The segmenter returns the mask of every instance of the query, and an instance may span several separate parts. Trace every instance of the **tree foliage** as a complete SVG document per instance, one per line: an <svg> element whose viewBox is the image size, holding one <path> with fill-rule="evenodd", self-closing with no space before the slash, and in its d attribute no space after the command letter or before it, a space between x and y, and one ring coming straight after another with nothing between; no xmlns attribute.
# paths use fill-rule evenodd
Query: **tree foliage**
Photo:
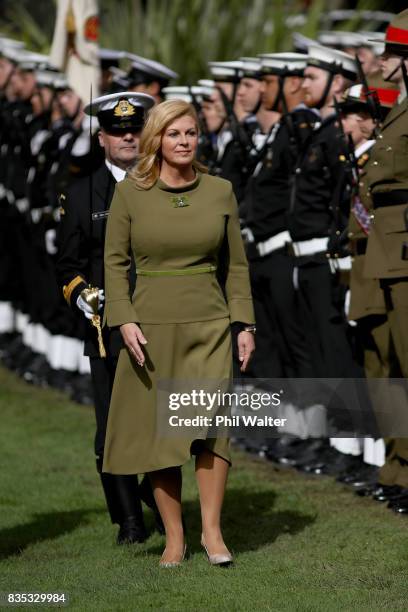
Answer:
<svg viewBox="0 0 408 612"><path fill-rule="evenodd" d="M338 0L247 0L189 0L99 0L101 17L101 45L110 48L122 49L163 62L180 74L179 83L190 83L207 75L207 62L211 60L235 59L241 56L251 56L258 53L288 50L292 48L291 32L295 30L313 38L320 27L331 27L327 20L328 9L346 7L349 2ZM36 50L47 51L52 37L56 0L46 0L35 2L31 0L2 0L0 31L20 38L26 42L27 46ZM357 9L390 9L384 0L358 0ZM362 24L352 20L338 24L340 28L353 30L364 25L365 30L375 25L368 23Z"/></svg>

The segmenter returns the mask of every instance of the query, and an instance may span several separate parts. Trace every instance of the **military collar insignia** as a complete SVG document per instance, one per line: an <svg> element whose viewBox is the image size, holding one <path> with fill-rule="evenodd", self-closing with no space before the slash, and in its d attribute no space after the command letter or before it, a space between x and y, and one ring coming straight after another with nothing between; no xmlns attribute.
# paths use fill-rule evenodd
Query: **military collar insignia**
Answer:
<svg viewBox="0 0 408 612"><path fill-rule="evenodd" d="M114 110L114 115L117 117L127 117L131 116L135 114L135 107L127 100L124 99L119 101Z"/></svg>
<svg viewBox="0 0 408 612"><path fill-rule="evenodd" d="M174 208L178 208L190 206L189 205L188 199L189 200L188 196L184 195L175 195L170 198Z"/></svg>
<svg viewBox="0 0 408 612"><path fill-rule="evenodd" d="M361 155L361 156L357 161L358 166L362 167L362 165L363 167L368 160L369 158L370 157L368 153L365 153Z"/></svg>

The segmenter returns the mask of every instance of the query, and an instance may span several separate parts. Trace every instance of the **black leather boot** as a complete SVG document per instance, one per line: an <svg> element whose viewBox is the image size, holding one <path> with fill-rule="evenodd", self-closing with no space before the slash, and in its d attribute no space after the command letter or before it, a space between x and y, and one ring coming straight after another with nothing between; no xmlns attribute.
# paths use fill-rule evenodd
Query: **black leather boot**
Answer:
<svg viewBox="0 0 408 612"><path fill-rule="evenodd" d="M120 527L117 539L117 544L138 543L143 543L147 538L147 533L145 528L141 503L138 491L138 482L137 475L115 475L102 472L103 457L97 457L96 461L97 469L100 475L107 505L112 523L117 523Z"/></svg>

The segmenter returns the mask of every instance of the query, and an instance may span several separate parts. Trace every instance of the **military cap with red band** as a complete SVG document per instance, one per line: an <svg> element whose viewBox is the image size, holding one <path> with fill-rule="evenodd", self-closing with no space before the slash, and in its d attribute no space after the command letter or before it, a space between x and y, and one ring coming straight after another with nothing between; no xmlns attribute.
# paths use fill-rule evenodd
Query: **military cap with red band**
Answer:
<svg viewBox="0 0 408 612"><path fill-rule="evenodd" d="M385 42L385 52L386 52L408 58L408 8L397 15L386 29Z"/></svg>

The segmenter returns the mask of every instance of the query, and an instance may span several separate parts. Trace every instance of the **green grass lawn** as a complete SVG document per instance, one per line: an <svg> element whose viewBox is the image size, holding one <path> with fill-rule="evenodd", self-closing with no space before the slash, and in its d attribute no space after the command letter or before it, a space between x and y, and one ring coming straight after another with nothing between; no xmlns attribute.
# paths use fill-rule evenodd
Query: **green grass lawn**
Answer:
<svg viewBox="0 0 408 612"><path fill-rule="evenodd" d="M236 562L232 568L214 568L209 565L199 545L200 519L192 463L185 466L184 512L186 517L191 555L182 567L169 570L159 569L158 563L164 544L163 538L154 533L143 546L118 547L115 543L117 527L110 525L94 464L93 452L94 418L92 410L73 404L57 392L32 388L0 368L0 591L39 592L65 591L70 598L69 609L81 610L143 611L147 610L196 611L331 611L408 610L408 518L397 516L378 503L358 498L329 478L303 476L291 470L277 470L271 465L236 452L227 490L223 522L226 541L234 553ZM147 527L152 528L152 515L146 514Z"/></svg>

